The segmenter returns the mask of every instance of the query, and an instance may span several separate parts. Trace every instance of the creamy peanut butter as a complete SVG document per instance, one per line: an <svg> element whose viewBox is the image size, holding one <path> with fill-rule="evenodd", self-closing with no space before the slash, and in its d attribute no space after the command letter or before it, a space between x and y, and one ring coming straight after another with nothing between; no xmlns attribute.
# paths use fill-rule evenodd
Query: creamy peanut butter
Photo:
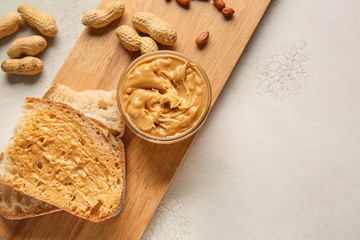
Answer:
<svg viewBox="0 0 360 240"><path fill-rule="evenodd" d="M159 57L151 57L140 62L133 68L125 78L121 90L120 100L123 110L133 124L141 131L149 135L156 137L171 137L183 133L194 126L200 119L207 103L207 91L204 79L196 68L194 64L173 56L163 56Z"/></svg>
<svg viewBox="0 0 360 240"><path fill-rule="evenodd" d="M105 150L105 146L99 146L92 135L77 118L63 109L44 108L29 117L26 124L17 134L13 140L13 144L8 147L7 152L9 157L10 165L18 171L14 174L13 183L21 188L27 185L26 189L38 188L42 192L38 197L54 196L62 196L71 201L61 202L61 197L59 199L59 205L65 208L70 208L74 211L80 214L90 213L89 214L99 215L100 208L109 209L116 207L109 204L119 202L119 193L115 190L116 186L120 184L122 172L114 164L114 154Z"/></svg>

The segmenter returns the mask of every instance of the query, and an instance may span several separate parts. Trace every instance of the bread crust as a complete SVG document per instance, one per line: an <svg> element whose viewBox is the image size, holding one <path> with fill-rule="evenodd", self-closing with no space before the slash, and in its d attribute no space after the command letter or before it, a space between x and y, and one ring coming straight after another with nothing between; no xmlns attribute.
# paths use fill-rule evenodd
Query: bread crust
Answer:
<svg viewBox="0 0 360 240"><path fill-rule="evenodd" d="M7 211L6 208L1 209L0 214L2 216L7 219L12 220L19 220L29 218L36 216L41 216L56 212L62 211L63 210L58 208L54 206L51 208L46 209L42 208L37 210L30 213L16 213L13 211Z"/></svg>
<svg viewBox="0 0 360 240"><path fill-rule="evenodd" d="M92 119L87 117L82 113L67 105L63 103L57 102L52 101L47 99L27 98L25 100L26 103L40 103L45 104L51 107L55 107L65 109L71 114L81 121L85 125L95 131L101 130L96 124L98 123ZM118 208L111 213L106 214L101 217L85 216L77 214L77 216L84 218L91 221L96 222L102 221L119 213L122 207L124 199L125 193L125 163L124 158L118 159L114 151L110 154L115 157L122 167L122 179L123 183L122 190L118 199L114 204ZM103 131L100 131L99 138L101 138L101 141L108 145L109 149L113 149L109 140L105 135ZM20 192L27 194L20 190L18 186L17 186L12 183L7 179L2 179L0 176L0 182L1 182L14 188ZM47 202L57 207L63 207L58 205L50 199L46 199L41 196L37 196L37 198L45 202ZM119 149L122 149L123 154L125 154L123 146L121 141ZM72 213L71 208L64 208L65 211ZM13 214L6 211L4 215L13 216ZM105 126L104 124L99 126Z"/></svg>
<svg viewBox="0 0 360 240"><path fill-rule="evenodd" d="M48 99L49 99L51 95L55 93L56 89L60 86L62 85L58 83L53 83L48 90L43 96L43 98Z"/></svg>
<svg viewBox="0 0 360 240"><path fill-rule="evenodd" d="M125 147L122 141L120 140L118 140L119 150L119 154L123 155L121 156L123 157L119 156L119 157L123 171L123 177L124 175L123 182L123 189L122 193L120 197L121 201L118 207L111 216L112 217L114 217L120 213L125 203L126 182L126 170L125 151Z"/></svg>

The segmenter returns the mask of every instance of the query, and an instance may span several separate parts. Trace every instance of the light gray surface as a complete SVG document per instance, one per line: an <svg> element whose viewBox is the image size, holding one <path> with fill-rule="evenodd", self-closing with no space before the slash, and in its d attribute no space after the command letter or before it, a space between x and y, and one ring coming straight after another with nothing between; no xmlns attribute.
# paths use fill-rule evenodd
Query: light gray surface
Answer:
<svg viewBox="0 0 360 240"><path fill-rule="evenodd" d="M143 236L143 239L304 239L360 239L360 160L360 113L359 109L360 89L360 56L359 1L296 1L274 0L219 98L215 106ZM29 82L23 78L8 77L0 72L0 145L4 145L16 119L24 96L41 96L67 56L83 28L78 18L87 10L97 5L96 1L39 1L27 1L53 14L58 22L59 34L43 56L46 68L40 76ZM4 61L10 40L33 33L28 27L23 26L20 33L0 41L0 59ZM0 15L13 11L22 2L0 0Z"/></svg>

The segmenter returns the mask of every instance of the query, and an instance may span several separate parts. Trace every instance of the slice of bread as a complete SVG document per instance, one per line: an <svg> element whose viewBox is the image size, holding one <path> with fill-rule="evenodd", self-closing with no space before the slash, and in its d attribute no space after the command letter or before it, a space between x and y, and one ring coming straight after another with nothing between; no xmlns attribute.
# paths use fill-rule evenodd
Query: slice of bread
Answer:
<svg viewBox="0 0 360 240"><path fill-rule="evenodd" d="M35 198L29 196L23 193L18 191L7 185L0 183L0 215L8 219L17 220L26 218L39 216L63 210L50 204ZM103 128L103 132L107 134L114 150L123 167L124 171L124 179L123 183L124 187L124 192L122 201L124 204L125 192L125 151L124 146L121 140L117 139L109 133L109 129L105 129L100 125L98 125L99 128ZM122 207L118 207L118 211L120 211Z"/></svg>
<svg viewBox="0 0 360 240"><path fill-rule="evenodd" d="M11 219L20 219L38 216L62 210L59 208L15 190L9 186L0 183L0 214L6 218ZM105 115L105 119L100 121L98 120L92 119L95 124L101 129L105 135L107 135L118 158L122 163L123 168L125 172L125 152L123 142L117 136L113 136L115 131L111 131L111 129L118 129L118 122L114 121L109 121ZM70 101L76 101L77 97L71 97L71 93L76 95L80 94L79 93L59 84L54 84L51 88L45 95L56 100L60 100L66 98L71 105L80 105ZM101 90L93 90L89 92L101 92L99 101L109 101L110 98L114 101L109 103L109 105L114 105L116 100L113 96L115 92L105 92ZM96 117L96 119L101 119L101 116L96 115L98 107L88 109L90 110L89 114ZM110 122L116 125L108 126L102 123L106 123ZM124 180L124 188L125 186L125 178ZM90 111L94 110L94 112Z"/></svg>
<svg viewBox="0 0 360 240"><path fill-rule="evenodd" d="M118 213L123 203L124 191L124 159L120 157L122 161L117 158L109 140L97 126L88 118L78 111L64 104L42 99L27 98L24 104L22 114L15 130L15 136L9 142L0 164L0 182L7 184L19 191L49 203L65 210L77 216L96 222L104 220Z"/></svg>
<svg viewBox="0 0 360 240"><path fill-rule="evenodd" d="M118 135L118 137L122 137L124 133L125 125L117 107L116 96L116 91L112 91L110 92L102 90L89 90L77 92L66 86L60 84L54 83L46 93L43 98L64 103L69 105L74 108L83 113L87 116L97 120L104 124L108 127L113 131L113 135Z"/></svg>

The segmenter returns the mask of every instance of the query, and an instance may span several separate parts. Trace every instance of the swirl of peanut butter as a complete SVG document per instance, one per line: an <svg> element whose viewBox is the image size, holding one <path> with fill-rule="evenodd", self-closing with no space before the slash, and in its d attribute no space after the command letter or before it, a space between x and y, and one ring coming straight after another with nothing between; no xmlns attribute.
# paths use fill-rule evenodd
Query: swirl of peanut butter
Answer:
<svg viewBox="0 0 360 240"><path fill-rule="evenodd" d="M155 57L146 59L137 64L129 73L124 80L121 90L121 95L120 100L124 111L127 115L130 121L141 131L149 135L156 137L171 137L183 133L194 126L200 119L205 108L207 99L207 89L203 78L193 64L182 59L171 56Z"/></svg>

